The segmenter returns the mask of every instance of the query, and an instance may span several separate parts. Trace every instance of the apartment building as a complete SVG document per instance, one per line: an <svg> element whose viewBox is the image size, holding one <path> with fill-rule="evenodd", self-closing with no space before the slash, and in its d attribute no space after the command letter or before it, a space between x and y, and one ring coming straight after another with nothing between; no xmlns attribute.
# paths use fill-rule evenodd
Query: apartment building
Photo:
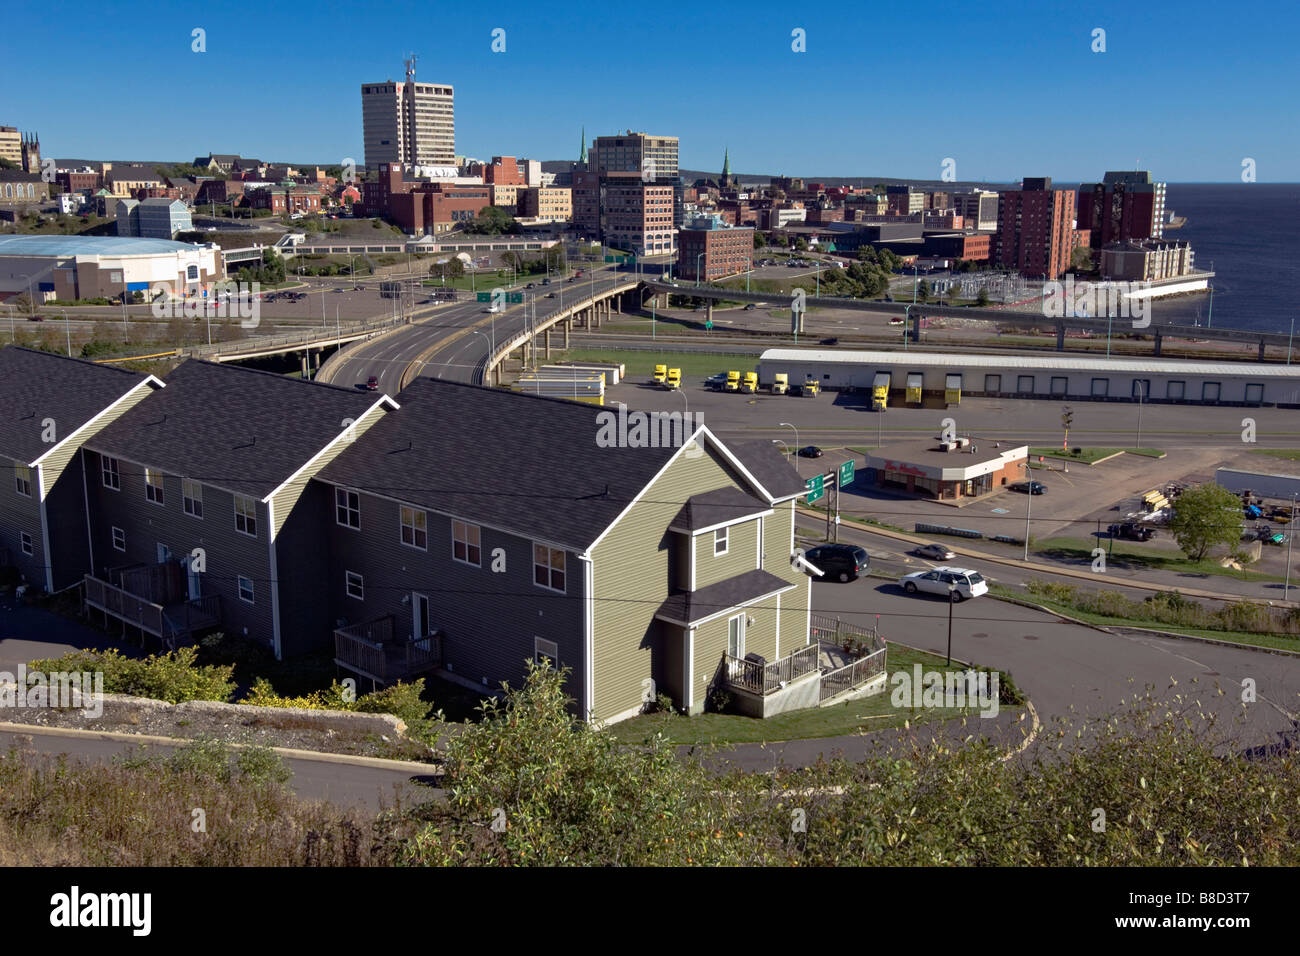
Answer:
<svg viewBox="0 0 1300 956"><path fill-rule="evenodd" d="M639 256L671 255L676 251L676 231L673 224L674 191L672 185L655 185L634 181L612 181L603 187L602 234L605 243L620 249L626 249Z"/></svg>
<svg viewBox="0 0 1300 956"><path fill-rule="evenodd" d="M449 84L416 82L414 57L406 61L406 81L400 82L364 83L361 88L364 150L366 167L373 169L384 163L448 166L456 165L454 125L454 88Z"/></svg>
<svg viewBox="0 0 1300 956"><path fill-rule="evenodd" d="M537 186L519 190L517 199L518 203L518 212L521 217L557 221L571 221L574 215L572 193L572 189L565 187L545 187Z"/></svg>
<svg viewBox="0 0 1300 956"><path fill-rule="evenodd" d="M1017 270L1026 277L1059 278L1069 266L1071 254L1076 245L1075 222L1075 191L1066 189L1053 189L1050 177L1023 178L1021 190L999 192L998 226L990 252L992 265Z"/></svg>
<svg viewBox="0 0 1300 956"><path fill-rule="evenodd" d="M1149 171L1107 171L1101 183L1082 184L1078 191L1078 226L1090 231L1089 244L1095 249L1101 249L1113 243L1162 238L1165 216L1166 183L1154 182Z"/></svg>
<svg viewBox="0 0 1300 956"><path fill-rule="evenodd" d="M720 216L701 216L688 220L678 234L677 273L682 279L710 281L749 270L752 266L754 229L726 225Z"/></svg>
<svg viewBox="0 0 1300 956"><path fill-rule="evenodd" d="M91 568L84 513L81 445L163 385L158 379L115 367L8 345L0 350L0 476L0 567L16 567L24 584L50 592L76 584Z"/></svg>

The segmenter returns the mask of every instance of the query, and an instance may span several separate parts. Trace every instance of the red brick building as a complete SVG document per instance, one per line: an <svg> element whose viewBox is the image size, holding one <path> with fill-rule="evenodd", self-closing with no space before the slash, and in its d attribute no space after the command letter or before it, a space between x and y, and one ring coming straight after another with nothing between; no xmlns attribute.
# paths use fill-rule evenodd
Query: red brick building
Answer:
<svg viewBox="0 0 1300 956"><path fill-rule="evenodd" d="M491 204L492 187L487 185L465 185L450 183L404 180L401 164L380 164L377 181L362 183L362 197L363 215L387 219L411 235L435 234L449 231L457 225L474 219L480 211Z"/></svg>
<svg viewBox="0 0 1300 956"><path fill-rule="evenodd" d="M485 184L506 186L511 185L523 186L527 184L524 171L520 169L515 157L494 156L489 164L484 164L482 168L482 177Z"/></svg>
<svg viewBox="0 0 1300 956"><path fill-rule="evenodd" d="M1166 184L1152 181L1150 173L1145 171L1107 171L1102 183L1083 184L1079 187L1077 219L1079 227L1090 231L1089 245L1096 249L1118 242L1136 241L1163 237Z"/></svg>
<svg viewBox="0 0 1300 956"><path fill-rule="evenodd" d="M296 184L290 185L275 185L252 190L247 193L248 203L255 209L269 209L273 214L318 213L321 208L321 195L318 188Z"/></svg>
<svg viewBox="0 0 1300 956"><path fill-rule="evenodd" d="M999 192L998 226L991 252L991 261L994 265L1019 271L1021 275L1028 277L1046 276L1049 280L1058 278L1067 270L1076 239L1074 226L1076 193L1072 190L1052 189L1050 177L1023 179L1021 190Z"/></svg>
<svg viewBox="0 0 1300 956"><path fill-rule="evenodd" d="M56 181L63 191L71 193L86 192L92 192L100 187L100 175L92 171L71 171L61 170L56 173Z"/></svg>
<svg viewBox="0 0 1300 956"><path fill-rule="evenodd" d="M684 279L709 281L747 271L752 267L754 229L747 227L727 227L718 216L703 216L686 222L678 234L677 274Z"/></svg>

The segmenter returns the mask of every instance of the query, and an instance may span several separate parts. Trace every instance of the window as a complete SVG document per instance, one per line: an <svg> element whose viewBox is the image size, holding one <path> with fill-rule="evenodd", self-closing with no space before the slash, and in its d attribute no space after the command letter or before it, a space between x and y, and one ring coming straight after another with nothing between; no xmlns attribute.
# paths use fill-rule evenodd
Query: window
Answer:
<svg viewBox="0 0 1300 956"><path fill-rule="evenodd" d="M538 665L554 669L558 661L558 643L535 636L535 647L534 660Z"/></svg>
<svg viewBox="0 0 1300 956"><path fill-rule="evenodd" d="M724 555L728 552L728 528L724 527L715 530L714 535L714 552L715 556Z"/></svg>
<svg viewBox="0 0 1300 956"><path fill-rule="evenodd" d="M117 458L105 457L101 459L102 481L104 487L116 490L120 490L120 483L119 464Z"/></svg>
<svg viewBox="0 0 1300 956"><path fill-rule="evenodd" d="M341 488L336 488L336 520L338 524L356 529L359 529L360 522L359 517L359 493Z"/></svg>
<svg viewBox="0 0 1300 956"><path fill-rule="evenodd" d="M252 604L254 603L254 583L252 579L248 577L240 575L238 578L238 592L240 600Z"/></svg>
<svg viewBox="0 0 1300 956"><path fill-rule="evenodd" d="M345 571L345 587L347 596L360 600L364 600L364 583L363 576L354 572Z"/></svg>
<svg viewBox="0 0 1300 956"><path fill-rule="evenodd" d="M20 532L20 546L22 553L29 556L33 555L33 543L31 533L24 532Z"/></svg>
<svg viewBox="0 0 1300 956"><path fill-rule="evenodd" d="M454 560L481 567L481 530L479 526L470 524L457 520L452 520L453 540L453 556Z"/></svg>
<svg viewBox="0 0 1300 956"><path fill-rule="evenodd" d="M147 499L159 505L164 505L164 498L163 477L159 472L146 468L144 472L146 495Z"/></svg>
<svg viewBox="0 0 1300 956"><path fill-rule="evenodd" d="M561 550L549 548L547 546L534 543L534 581L537 586L561 592L565 592L565 553Z"/></svg>
<svg viewBox="0 0 1300 956"><path fill-rule="evenodd" d="M203 517L203 501L201 484L190 479L182 479L182 493L184 513L200 519Z"/></svg>
<svg viewBox="0 0 1300 956"><path fill-rule="evenodd" d="M235 527L238 531L253 537L257 537L257 518L256 501L252 498L235 494L234 499Z"/></svg>
<svg viewBox="0 0 1300 956"><path fill-rule="evenodd" d="M19 463L15 468L15 485L17 493L29 497L31 496L30 478L30 467Z"/></svg>
<svg viewBox="0 0 1300 956"><path fill-rule="evenodd" d="M427 512L404 506L399 506L401 542L405 545L422 550L427 550Z"/></svg>
<svg viewBox="0 0 1300 956"><path fill-rule="evenodd" d="M114 526L111 530L113 548L119 551L126 552L126 540L124 530L118 527Z"/></svg>

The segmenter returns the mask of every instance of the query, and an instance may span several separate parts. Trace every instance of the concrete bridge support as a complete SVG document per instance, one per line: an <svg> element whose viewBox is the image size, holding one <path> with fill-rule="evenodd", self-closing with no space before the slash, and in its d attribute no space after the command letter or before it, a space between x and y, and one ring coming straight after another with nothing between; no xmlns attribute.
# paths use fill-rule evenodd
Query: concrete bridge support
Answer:
<svg viewBox="0 0 1300 956"><path fill-rule="evenodd" d="M551 358L551 329L548 327L544 332L545 358L548 362Z"/></svg>
<svg viewBox="0 0 1300 956"><path fill-rule="evenodd" d="M570 338L572 323L572 317L570 316L563 321L564 339L564 349L569 349L570 345Z"/></svg>
<svg viewBox="0 0 1300 956"><path fill-rule="evenodd" d="M1154 356L1159 357L1161 353L1163 337L1160 331L1155 331L1153 339L1153 352Z"/></svg>
<svg viewBox="0 0 1300 956"><path fill-rule="evenodd" d="M1057 351L1064 351L1065 347L1065 323L1059 320L1056 324L1056 335L1057 339L1056 346Z"/></svg>
<svg viewBox="0 0 1300 956"><path fill-rule="evenodd" d="M706 321L711 324L713 319L713 309L714 303L712 299L707 300Z"/></svg>
<svg viewBox="0 0 1300 956"><path fill-rule="evenodd" d="M1265 340L1261 337L1258 348L1258 356L1260 361L1263 361L1265 358Z"/></svg>

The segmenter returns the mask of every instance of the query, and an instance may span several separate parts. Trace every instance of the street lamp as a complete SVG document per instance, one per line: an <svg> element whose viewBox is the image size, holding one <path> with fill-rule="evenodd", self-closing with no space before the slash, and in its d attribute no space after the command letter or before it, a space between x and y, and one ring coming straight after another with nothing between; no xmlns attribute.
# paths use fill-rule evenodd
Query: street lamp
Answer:
<svg viewBox="0 0 1300 956"><path fill-rule="evenodd" d="M485 378L490 385L491 364L494 354L494 345L485 333L477 329L471 329L472 334L483 336L489 347L489 351L484 364Z"/></svg>
<svg viewBox="0 0 1300 956"><path fill-rule="evenodd" d="M800 471L798 453L798 448L800 447L798 431L797 427L790 423L784 422L778 424L782 427L791 427L795 434L796 446L796 450L794 455L797 474Z"/></svg>
<svg viewBox="0 0 1300 956"><path fill-rule="evenodd" d="M67 313L64 311L65 327L65 331L67 335L67 342L68 356L72 358L72 351L70 335L70 322Z"/></svg>
<svg viewBox="0 0 1300 956"><path fill-rule="evenodd" d="M1030 519L1032 508L1032 502L1034 487L1034 482L1032 478L1032 473L1026 464L1026 469L1028 481L1027 490L1027 507L1023 556L1023 560L1027 562L1029 557Z"/></svg>

